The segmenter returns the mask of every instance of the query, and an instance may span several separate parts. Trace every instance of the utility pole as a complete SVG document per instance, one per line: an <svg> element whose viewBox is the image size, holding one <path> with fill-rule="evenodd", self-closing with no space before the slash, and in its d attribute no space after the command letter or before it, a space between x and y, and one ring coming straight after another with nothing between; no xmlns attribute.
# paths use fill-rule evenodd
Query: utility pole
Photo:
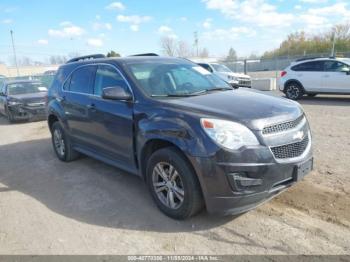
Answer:
<svg viewBox="0 0 350 262"><path fill-rule="evenodd" d="M336 32L337 34L336 30L337 29L334 30L333 41L332 48L331 57L335 57L335 50L336 36Z"/></svg>
<svg viewBox="0 0 350 262"><path fill-rule="evenodd" d="M17 76L19 76L19 70L17 60L16 52L14 43L13 32L11 29L10 31L12 42L13 52L14 56L15 64L17 71Z"/></svg>
<svg viewBox="0 0 350 262"><path fill-rule="evenodd" d="M196 48L196 55L198 58L199 54L199 43L198 36L198 32L196 32L198 31L194 32L194 44Z"/></svg>

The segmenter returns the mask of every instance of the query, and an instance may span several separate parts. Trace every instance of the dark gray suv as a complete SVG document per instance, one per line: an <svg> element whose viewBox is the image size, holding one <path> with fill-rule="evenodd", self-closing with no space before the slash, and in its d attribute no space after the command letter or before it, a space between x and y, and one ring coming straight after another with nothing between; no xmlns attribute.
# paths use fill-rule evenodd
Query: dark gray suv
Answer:
<svg viewBox="0 0 350 262"><path fill-rule="evenodd" d="M99 54L74 59L61 66L49 91L47 108L49 128L52 134L53 147L59 159L63 161L70 161L77 158L81 153L95 158L139 176L145 180L158 208L172 218L183 219L196 214L205 207L210 213L235 214L244 212L275 196L301 179L312 169L313 163L311 144L311 135L308 122L301 107L295 102L251 91L235 89L201 67L184 59L143 56L108 59Z"/></svg>

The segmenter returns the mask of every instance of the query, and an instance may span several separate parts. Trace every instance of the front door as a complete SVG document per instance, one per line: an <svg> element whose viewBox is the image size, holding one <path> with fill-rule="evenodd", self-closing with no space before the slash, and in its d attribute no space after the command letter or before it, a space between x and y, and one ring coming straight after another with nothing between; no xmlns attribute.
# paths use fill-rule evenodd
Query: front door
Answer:
<svg viewBox="0 0 350 262"><path fill-rule="evenodd" d="M325 64L324 74L326 86L325 91L327 92L346 93L350 93L350 75L345 72L342 72L343 68L350 68L350 66L338 61L326 61Z"/></svg>
<svg viewBox="0 0 350 262"><path fill-rule="evenodd" d="M114 66L108 65L99 65L96 72L94 87L94 95L92 98L91 104L92 108L90 113L94 128L94 146L110 158L127 169L132 169L135 167L134 154L134 143L133 139L134 135L133 124L133 103L129 101L120 101L103 99L101 96L103 88L118 86L125 88L126 92L131 92L125 80L120 73Z"/></svg>

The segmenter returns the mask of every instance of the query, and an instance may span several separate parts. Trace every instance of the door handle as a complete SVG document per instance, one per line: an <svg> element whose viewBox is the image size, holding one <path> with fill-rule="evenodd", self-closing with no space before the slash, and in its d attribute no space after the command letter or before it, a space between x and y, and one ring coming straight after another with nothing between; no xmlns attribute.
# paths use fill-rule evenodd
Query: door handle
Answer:
<svg viewBox="0 0 350 262"><path fill-rule="evenodd" d="M91 105L87 105L87 109L89 109L89 110L94 112L95 110L96 112L96 108L95 104L89 104Z"/></svg>

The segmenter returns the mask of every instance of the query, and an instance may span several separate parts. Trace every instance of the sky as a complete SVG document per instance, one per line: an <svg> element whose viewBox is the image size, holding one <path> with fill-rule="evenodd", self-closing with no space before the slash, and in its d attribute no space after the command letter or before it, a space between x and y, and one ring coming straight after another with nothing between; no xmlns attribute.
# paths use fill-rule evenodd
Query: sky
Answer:
<svg viewBox="0 0 350 262"><path fill-rule="evenodd" d="M43 61L52 55L66 55L70 53L88 54L93 53L106 53L111 49L123 55L147 52L161 53L160 39L165 36L178 40L186 41L192 49L194 41L194 32L198 32L199 46L208 48L210 56L220 57L226 55L230 47L234 48L240 56L247 56L253 53L259 55L268 50L278 47L281 41L290 33L303 30L311 34L316 34L328 30L335 24L350 22L350 0L344 0L163 0L125 0L115 1L101 0L97 1L77 0L54 0L50 1L34 0L0 0L0 61L7 62L11 60L12 52L10 30L13 30L16 48L18 57L28 56L32 59Z"/></svg>

